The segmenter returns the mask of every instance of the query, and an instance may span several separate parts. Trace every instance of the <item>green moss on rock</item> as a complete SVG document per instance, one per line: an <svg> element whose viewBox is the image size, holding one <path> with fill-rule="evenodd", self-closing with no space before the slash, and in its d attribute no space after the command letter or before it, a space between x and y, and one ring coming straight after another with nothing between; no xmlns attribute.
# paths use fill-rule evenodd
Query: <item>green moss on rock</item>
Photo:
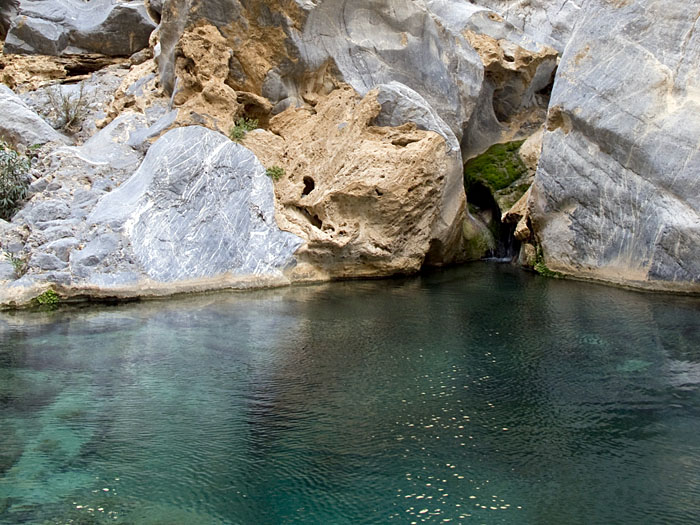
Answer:
<svg viewBox="0 0 700 525"><path fill-rule="evenodd" d="M470 160L466 163L464 171L465 187L468 191L473 184L480 183L486 186L494 193L509 186L527 173L527 168L517 152L525 141L521 140L492 146L484 153Z"/></svg>

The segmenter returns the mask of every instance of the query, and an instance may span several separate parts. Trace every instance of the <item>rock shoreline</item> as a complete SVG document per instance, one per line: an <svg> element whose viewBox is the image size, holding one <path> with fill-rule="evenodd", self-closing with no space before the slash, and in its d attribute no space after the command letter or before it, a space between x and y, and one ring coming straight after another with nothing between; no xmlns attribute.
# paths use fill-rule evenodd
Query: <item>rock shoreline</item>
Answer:
<svg viewBox="0 0 700 525"><path fill-rule="evenodd" d="M496 254L508 242L520 264L572 277L639 289L700 293L700 121L684 118L700 109L699 78L690 66L700 53L693 6L646 0L629 5L594 1L581 7L559 0L532 1L526 8L509 1L377 0L280 3L260 0L224 9L223 2L108 0L47 2L20 0L0 10L0 26L5 37L0 92L0 138L32 158L30 196L10 222L0 221L0 307L27 305L49 288L66 300L163 296L178 293L414 273L425 267L452 264ZM522 172L504 188L474 181L465 195L463 165L499 144L521 142ZM228 135L244 119L260 127L231 140ZM80 115L67 127L63 106L80 102ZM666 37L669 33L687 35L680 49Z"/></svg>

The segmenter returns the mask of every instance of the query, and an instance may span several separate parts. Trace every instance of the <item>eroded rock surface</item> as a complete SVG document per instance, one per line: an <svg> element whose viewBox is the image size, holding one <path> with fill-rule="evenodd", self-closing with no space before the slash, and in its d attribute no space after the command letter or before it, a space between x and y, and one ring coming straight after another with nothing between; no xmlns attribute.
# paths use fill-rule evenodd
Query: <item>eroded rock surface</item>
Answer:
<svg viewBox="0 0 700 525"><path fill-rule="evenodd" d="M548 125L532 196L532 222L549 268L572 275L649 288L691 291L700 289L700 122L695 116L700 112L700 77L697 66L700 59L700 8L697 4L648 0L636 2L612 2L584 13L562 59L551 102Z"/></svg>
<svg viewBox="0 0 700 525"><path fill-rule="evenodd" d="M275 184L280 226L304 238L308 243L297 253L301 263L294 274L297 280L360 276L373 276L416 271L426 262L445 263L462 259L461 220L465 205L458 152L438 133L418 130L414 123L395 127L380 127L372 125L383 110L376 90L361 99L350 86L343 86L319 100L314 109L290 108L270 120L270 131L256 131L248 134L244 143L256 153L267 167L281 166L285 173Z"/></svg>
<svg viewBox="0 0 700 525"><path fill-rule="evenodd" d="M316 97L326 95L340 82L347 83L363 96L379 85L397 82L419 94L450 128L460 142L467 128L469 137L464 142L469 152L481 152L505 134L510 138L518 134L523 123L513 116L542 103L534 94L549 83L556 63L556 52L528 38L492 11L467 3L441 0L365 0L361 1L329 0L322 2L245 2L224 8L223 2L201 2L197 0L175 0L164 5L158 35L157 61L162 84L167 92L173 92L176 103L198 114L206 126L209 119L222 120L215 105L228 105L234 115L238 109L233 91L263 95L272 105L272 112L277 113L291 106L313 105ZM501 59L486 63L485 54L477 52L475 42L488 39L492 47L500 50ZM543 121L544 110L542 106L538 119L531 132Z"/></svg>

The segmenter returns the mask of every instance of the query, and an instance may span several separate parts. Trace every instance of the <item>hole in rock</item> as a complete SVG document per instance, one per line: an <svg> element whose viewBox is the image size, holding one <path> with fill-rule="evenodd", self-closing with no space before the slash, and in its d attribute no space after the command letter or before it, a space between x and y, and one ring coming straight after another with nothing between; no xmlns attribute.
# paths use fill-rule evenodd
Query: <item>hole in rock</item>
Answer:
<svg viewBox="0 0 700 525"><path fill-rule="evenodd" d="M392 144L401 147L405 147L409 144L416 142L418 142L420 139L408 137L398 137L392 140Z"/></svg>
<svg viewBox="0 0 700 525"><path fill-rule="evenodd" d="M507 224L501 222L501 211L499 206L489 188L480 182L473 182L467 189L467 197L470 207L475 215L484 223L489 227L496 241L496 249L489 252L486 256L501 259L511 259L518 254L520 247L520 242L514 238L515 224Z"/></svg>
<svg viewBox="0 0 700 525"><path fill-rule="evenodd" d="M314 179L308 176L304 176L303 178L304 188L302 192L302 196L304 196L308 195L313 191L315 187L315 184Z"/></svg>
<svg viewBox="0 0 700 525"><path fill-rule="evenodd" d="M296 210L302 214L313 226L319 229L323 229L323 223L318 216L319 215L311 214L306 208L295 206Z"/></svg>

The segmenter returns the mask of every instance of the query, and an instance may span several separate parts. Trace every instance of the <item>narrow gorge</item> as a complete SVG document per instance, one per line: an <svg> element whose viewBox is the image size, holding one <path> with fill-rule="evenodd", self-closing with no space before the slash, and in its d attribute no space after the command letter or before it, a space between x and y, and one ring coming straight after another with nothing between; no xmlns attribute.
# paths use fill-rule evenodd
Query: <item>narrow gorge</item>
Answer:
<svg viewBox="0 0 700 525"><path fill-rule="evenodd" d="M665 0L633 2L546 0L532 2L437 0L212 1L14 0L0 11L4 48L0 61L3 156L3 217L0 221L0 306L29 305L47 291L66 301L139 298L220 289L276 286L348 278L390 276L487 257L506 258L541 273L600 281L630 287L691 293L700 291L699 128L697 113L698 4L669 5Z"/></svg>

